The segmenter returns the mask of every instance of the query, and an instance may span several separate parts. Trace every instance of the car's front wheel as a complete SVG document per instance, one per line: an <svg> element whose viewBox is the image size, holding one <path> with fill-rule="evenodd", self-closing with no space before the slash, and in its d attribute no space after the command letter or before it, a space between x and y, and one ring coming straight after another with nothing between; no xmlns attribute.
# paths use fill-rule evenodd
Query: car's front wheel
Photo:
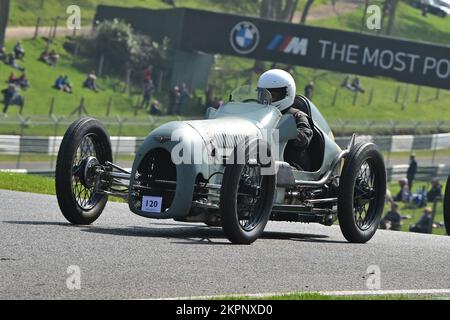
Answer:
<svg viewBox="0 0 450 320"><path fill-rule="evenodd" d="M344 236L349 242L356 243L364 243L370 240L375 233L379 225L384 207L386 188L386 172L383 158L377 147L373 143L356 144L350 151L346 159L340 178L338 200L338 217L341 230Z"/></svg>
<svg viewBox="0 0 450 320"><path fill-rule="evenodd" d="M221 222L223 230L226 236L232 243L239 244L250 244L259 238L263 231L270 217L274 197L276 181L275 174L264 172L264 168L270 171L268 167L272 164L265 161L260 161L262 153L270 157L268 145L261 140L248 146L237 147L234 151L234 156L243 151L245 155L243 163L235 162L236 163L226 165L222 182L220 200ZM236 160L241 157L232 156Z"/></svg>
<svg viewBox="0 0 450 320"><path fill-rule="evenodd" d="M74 122L67 130L62 141L58 154L55 176L55 184L58 203L64 217L73 224L84 225L94 222L101 214L106 204L108 197L98 192L96 182L96 168L101 165L104 165L106 161L112 161L112 151L109 136L106 130L101 123L94 119L90 118L83 118Z"/></svg>

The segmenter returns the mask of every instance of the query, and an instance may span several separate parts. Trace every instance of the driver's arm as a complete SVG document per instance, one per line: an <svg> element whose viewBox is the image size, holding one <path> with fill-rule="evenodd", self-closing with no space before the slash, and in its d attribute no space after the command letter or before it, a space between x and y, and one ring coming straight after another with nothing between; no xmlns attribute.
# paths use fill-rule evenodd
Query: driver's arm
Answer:
<svg viewBox="0 0 450 320"><path fill-rule="evenodd" d="M313 131L310 125L310 123L307 115L303 112L296 109L294 109L293 115L295 119L297 127L297 136L295 144L300 148L305 149L309 146L310 143L313 136Z"/></svg>

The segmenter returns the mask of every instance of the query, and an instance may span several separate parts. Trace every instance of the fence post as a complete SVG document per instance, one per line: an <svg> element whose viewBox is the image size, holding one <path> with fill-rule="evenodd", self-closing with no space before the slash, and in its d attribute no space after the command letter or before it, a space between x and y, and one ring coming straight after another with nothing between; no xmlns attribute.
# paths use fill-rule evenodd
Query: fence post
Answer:
<svg viewBox="0 0 450 320"><path fill-rule="evenodd" d="M356 104L358 93L358 92L356 89L353 97L352 106L355 106Z"/></svg>
<svg viewBox="0 0 450 320"><path fill-rule="evenodd" d="M420 99L420 95L421 87L420 84L418 87L417 85L416 97L415 102L418 103Z"/></svg>
<svg viewBox="0 0 450 320"><path fill-rule="evenodd" d="M112 106L112 97L110 97L108 101L107 106L106 117L109 117L110 115L111 110Z"/></svg>
<svg viewBox="0 0 450 320"><path fill-rule="evenodd" d="M395 96L395 98L394 102L397 103L398 103L398 101L400 93L400 85L398 85L397 88Z"/></svg>
<svg viewBox="0 0 450 320"><path fill-rule="evenodd" d="M333 98L332 102L332 106L335 106L337 100L338 92L338 88L336 88Z"/></svg>
<svg viewBox="0 0 450 320"><path fill-rule="evenodd" d="M98 77L101 77L103 69L104 61L104 56L103 54L100 58L98 70L98 74L97 72Z"/></svg>
<svg viewBox="0 0 450 320"><path fill-rule="evenodd" d="M50 107L48 115L50 116L48 117L52 117L54 113L54 111L55 97L53 96L52 95Z"/></svg>
<svg viewBox="0 0 450 320"><path fill-rule="evenodd" d="M39 18L38 16L36 20L35 32L33 37L33 41L34 40L38 37L40 24L41 20L40 16Z"/></svg>
<svg viewBox="0 0 450 320"><path fill-rule="evenodd" d="M369 95L368 105L371 105L372 103L374 90L375 89L371 88Z"/></svg>

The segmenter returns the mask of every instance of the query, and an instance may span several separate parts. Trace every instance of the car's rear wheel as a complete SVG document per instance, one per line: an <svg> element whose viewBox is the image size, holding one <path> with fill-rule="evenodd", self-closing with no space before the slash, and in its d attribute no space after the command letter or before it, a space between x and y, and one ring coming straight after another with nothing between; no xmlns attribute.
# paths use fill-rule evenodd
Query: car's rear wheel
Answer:
<svg viewBox="0 0 450 320"><path fill-rule="evenodd" d="M90 224L96 220L102 212L106 204L108 197L98 192L96 182L96 170L100 165L104 165L106 161L112 161L112 151L109 136L106 130L101 123L94 119L90 118L81 118L73 123L66 132L63 138L58 154L55 175L55 184L58 203L64 217L73 224L82 225Z"/></svg>
<svg viewBox="0 0 450 320"><path fill-rule="evenodd" d="M375 233L379 225L384 207L386 188L386 175L384 161L382 156L377 147L371 143L358 144L351 149L346 159L340 178L338 200L338 217L341 230L344 236L349 242L356 243L364 243L370 240Z"/></svg>
<svg viewBox="0 0 450 320"><path fill-rule="evenodd" d="M245 155L243 163L235 162L226 166L222 183L220 199L221 221L222 227L226 236L232 243L239 244L250 244L260 237L270 217L274 197L276 181L275 174L266 172L273 163L265 161L261 161L261 154L270 156L270 151L268 145L264 142L259 140L247 146L238 146L232 155L235 160L239 158L234 155L244 152Z"/></svg>
<svg viewBox="0 0 450 320"><path fill-rule="evenodd" d="M450 174L447 179L444 197L443 204L444 218L444 222L447 234L448 235L450 235Z"/></svg>

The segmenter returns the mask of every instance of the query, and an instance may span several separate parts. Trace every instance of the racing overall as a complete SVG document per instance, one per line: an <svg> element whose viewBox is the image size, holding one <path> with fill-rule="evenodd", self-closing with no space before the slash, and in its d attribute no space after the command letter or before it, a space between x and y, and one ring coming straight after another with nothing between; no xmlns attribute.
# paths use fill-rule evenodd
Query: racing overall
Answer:
<svg viewBox="0 0 450 320"><path fill-rule="evenodd" d="M285 161L300 170L304 170L308 171L311 166L310 158L307 152L306 152L313 136L312 123L312 119L305 113L299 110L304 102L300 96L296 96L293 105L283 113L288 113L293 115L297 126L297 135L296 139L290 140L288 142L284 153Z"/></svg>

